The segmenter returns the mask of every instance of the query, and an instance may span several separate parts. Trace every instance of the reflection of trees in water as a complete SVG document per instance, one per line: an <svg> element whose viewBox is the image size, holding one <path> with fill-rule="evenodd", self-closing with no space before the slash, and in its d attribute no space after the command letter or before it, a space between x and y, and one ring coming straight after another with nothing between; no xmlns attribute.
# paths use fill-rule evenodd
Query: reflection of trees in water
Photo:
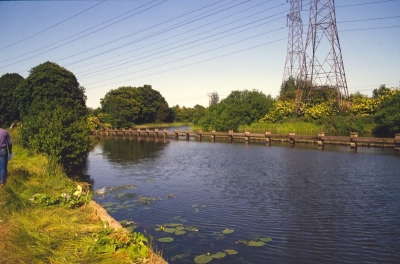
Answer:
<svg viewBox="0 0 400 264"><path fill-rule="evenodd" d="M164 149L165 144L164 139L150 140L134 137L120 137L116 138L102 138L100 144L103 148L104 154L111 163L116 163L123 166L128 164L135 163L142 159L156 157L160 150Z"/></svg>
<svg viewBox="0 0 400 264"><path fill-rule="evenodd" d="M93 186L94 182L94 181L88 173L88 155L87 155L81 164L75 166L70 168L66 173L69 178L76 181L82 182L86 182Z"/></svg>

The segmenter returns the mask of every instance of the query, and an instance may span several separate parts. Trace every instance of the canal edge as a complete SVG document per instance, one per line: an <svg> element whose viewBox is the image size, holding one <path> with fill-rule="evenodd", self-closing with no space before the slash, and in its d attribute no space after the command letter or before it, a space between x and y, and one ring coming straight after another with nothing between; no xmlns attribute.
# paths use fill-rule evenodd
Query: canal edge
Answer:
<svg viewBox="0 0 400 264"><path fill-rule="evenodd" d="M111 216L108 213L105 209L92 199L89 203L89 206L93 208L94 212L100 219L106 225L111 228L115 230L123 228L126 232L130 232L129 231L122 227L122 225ZM154 256L158 256L155 262L151 262L154 264L169 264L165 260L157 255L153 252L152 252Z"/></svg>

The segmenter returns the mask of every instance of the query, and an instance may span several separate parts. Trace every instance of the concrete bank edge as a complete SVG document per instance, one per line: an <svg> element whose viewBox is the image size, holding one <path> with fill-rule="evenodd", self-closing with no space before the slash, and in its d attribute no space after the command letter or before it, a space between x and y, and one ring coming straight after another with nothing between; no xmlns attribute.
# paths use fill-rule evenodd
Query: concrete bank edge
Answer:
<svg viewBox="0 0 400 264"><path fill-rule="evenodd" d="M90 205L94 210L95 213L101 220L103 222L109 227L116 230L122 228L123 228L122 225L111 216L108 214L106 210L97 203L95 201L91 200L89 203L89 207ZM160 257L159 258L154 264L168 264L165 260Z"/></svg>

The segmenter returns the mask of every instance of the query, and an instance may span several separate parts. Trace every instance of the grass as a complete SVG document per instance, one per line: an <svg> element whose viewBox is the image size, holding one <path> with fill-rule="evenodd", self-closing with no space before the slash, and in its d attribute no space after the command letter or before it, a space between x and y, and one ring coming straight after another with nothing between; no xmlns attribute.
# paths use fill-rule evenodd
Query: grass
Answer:
<svg viewBox="0 0 400 264"><path fill-rule="evenodd" d="M193 123L183 122L174 122L170 123L152 123L139 125L135 125L135 128L145 129L146 128L163 128L172 127L187 126L191 126L192 124Z"/></svg>
<svg viewBox="0 0 400 264"><path fill-rule="evenodd" d="M43 193L49 196L58 196L63 193L71 193L75 190L78 183L70 180L59 166L51 163L45 156L33 153L19 146L18 134L12 132L14 157L9 163L7 183L4 187L0 188L0 249L1 263L132 263L129 257L130 252L122 250L110 253L97 254L90 250L96 243L94 237L100 230L104 229L104 225L90 206L86 205L72 209L68 207L54 206L46 206L34 203L29 200L34 194ZM155 263L154 259L158 259L158 255L153 253L149 256L152 260L146 263ZM85 187L84 183L79 183Z"/></svg>
<svg viewBox="0 0 400 264"><path fill-rule="evenodd" d="M280 134L287 134L291 132L294 132L298 134L316 134L321 131L324 131L324 126L315 124L315 123L296 120L285 120L285 123L254 123L249 126L239 126L239 132L243 132L247 131L255 133L264 133L269 130L271 133Z"/></svg>

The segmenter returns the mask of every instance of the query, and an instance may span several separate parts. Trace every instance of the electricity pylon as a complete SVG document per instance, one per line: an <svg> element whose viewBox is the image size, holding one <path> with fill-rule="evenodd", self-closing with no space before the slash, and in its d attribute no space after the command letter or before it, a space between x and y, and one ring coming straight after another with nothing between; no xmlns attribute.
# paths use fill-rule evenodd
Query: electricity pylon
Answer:
<svg viewBox="0 0 400 264"><path fill-rule="evenodd" d="M282 83L286 81L291 77L297 80L300 74L301 65L303 61L303 40L302 42L303 25L300 13L301 7L301 0L290 0L290 12L287 16L287 21L289 30L288 33L288 38L287 53L284 71Z"/></svg>
<svg viewBox="0 0 400 264"><path fill-rule="evenodd" d="M338 102L340 105L343 99L348 100L348 91L341 51L336 23L335 7L334 0L310 0L310 10L308 31L304 50L303 61L300 72L300 77L301 81L299 84L296 98L298 103L303 99L310 100L314 90L332 88L336 90ZM301 95L305 92L304 96Z"/></svg>

